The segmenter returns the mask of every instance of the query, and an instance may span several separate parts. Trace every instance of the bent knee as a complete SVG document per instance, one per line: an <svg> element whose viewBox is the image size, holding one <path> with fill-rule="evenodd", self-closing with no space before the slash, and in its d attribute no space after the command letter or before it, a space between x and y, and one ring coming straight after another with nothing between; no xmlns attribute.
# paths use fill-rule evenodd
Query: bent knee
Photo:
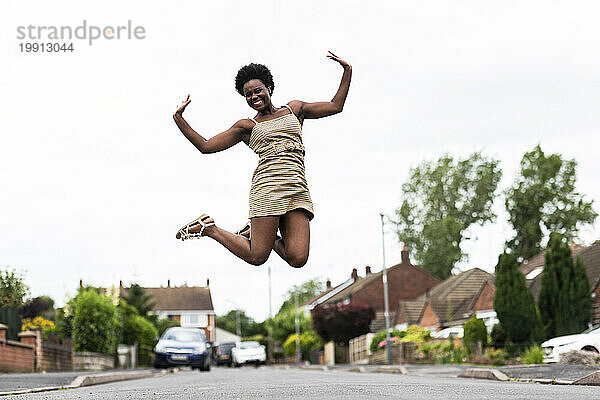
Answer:
<svg viewBox="0 0 600 400"><path fill-rule="evenodd" d="M304 255L299 255L293 256L288 260L288 264L293 267L296 268L300 268L304 266L307 262L308 258L308 254Z"/></svg>
<svg viewBox="0 0 600 400"><path fill-rule="evenodd" d="M248 261L251 265L258 266L263 264L268 260L269 254L269 253L265 253L267 254L260 254L252 255Z"/></svg>

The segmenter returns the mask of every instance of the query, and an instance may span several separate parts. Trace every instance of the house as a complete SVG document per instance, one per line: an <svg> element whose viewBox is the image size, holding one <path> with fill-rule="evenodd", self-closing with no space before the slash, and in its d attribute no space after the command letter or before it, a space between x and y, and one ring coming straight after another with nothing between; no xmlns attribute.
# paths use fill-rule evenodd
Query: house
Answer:
<svg viewBox="0 0 600 400"><path fill-rule="evenodd" d="M368 305L374 309L376 317L371 324L371 330L378 330L385 326L384 319L383 271L373 273L367 265L364 278L359 277L357 269L353 268L350 280L345 282L339 290L331 290L331 295L326 294L320 298L319 304L335 304L339 303L348 304L354 303ZM417 298L438 285L440 281L422 269L410 263L408 251L405 247L401 253L401 263L387 268L388 289L390 309L394 310L399 302L405 300L413 300Z"/></svg>
<svg viewBox="0 0 600 400"><path fill-rule="evenodd" d="M493 306L495 292L494 279L493 275L478 268L474 268L453 276L431 289L417 299L406 301L400 301L396 312L395 327L402 330L411 325L417 325L435 331L448 327L462 325L474 314L479 318L483 319L489 331L498 321Z"/></svg>
<svg viewBox="0 0 600 400"><path fill-rule="evenodd" d="M584 246L576 244L570 244L573 258L581 257L585 267L589 282L590 288L590 294L592 298L592 310L591 321L592 325L600 325L600 240L596 240L591 246ZM526 279L527 285L531 292L536 302L538 298L541 287L542 274L544 266L546 249L540 253L533 257L526 263L522 264L519 269Z"/></svg>
<svg viewBox="0 0 600 400"><path fill-rule="evenodd" d="M355 282L351 275L351 278L345 281L339 285L332 287L331 281L327 278L326 285L326 289L322 292L304 302L298 307L300 312L303 312L305 316L309 317L311 312L317 305L321 304L329 299Z"/></svg>
<svg viewBox="0 0 600 400"><path fill-rule="evenodd" d="M206 287L196 286L171 286L168 279L166 287L147 287L143 288L146 294L151 295L154 305L151 312L160 319L167 318L179 322L182 327L191 327L200 328L204 330L207 340L215 342L216 338L215 314L208 279ZM127 289L120 282L120 295L123 296L127 294Z"/></svg>

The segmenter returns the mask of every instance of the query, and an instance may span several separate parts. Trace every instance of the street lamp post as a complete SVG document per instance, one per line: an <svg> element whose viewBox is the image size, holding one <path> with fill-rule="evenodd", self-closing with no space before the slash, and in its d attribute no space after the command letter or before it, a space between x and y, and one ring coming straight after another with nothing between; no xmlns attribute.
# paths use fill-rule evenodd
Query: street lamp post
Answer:
<svg viewBox="0 0 600 400"><path fill-rule="evenodd" d="M389 309L389 299L388 290L387 273L385 257L385 251L384 228L384 217L383 213L380 213L382 230L382 246L383 268L383 272L382 276L384 293L384 312L386 335L387 361L387 365L391 365L392 361L392 352L390 332Z"/></svg>
<svg viewBox="0 0 600 400"><path fill-rule="evenodd" d="M240 312L239 308L237 309L236 310L236 331L237 335L241 337L241 329L240 316Z"/></svg>
<svg viewBox="0 0 600 400"><path fill-rule="evenodd" d="M272 267L268 266L268 280L269 312L269 323L267 327L268 333L268 358L269 362L273 362L273 348L272 325L272 303L271 296L272 298L271 281L271 268Z"/></svg>
<svg viewBox="0 0 600 400"><path fill-rule="evenodd" d="M301 356L300 347L300 331L299 322L298 301L298 296L296 292L294 293L295 303L295 321L296 343L296 356L297 364L300 365L301 361L300 354Z"/></svg>

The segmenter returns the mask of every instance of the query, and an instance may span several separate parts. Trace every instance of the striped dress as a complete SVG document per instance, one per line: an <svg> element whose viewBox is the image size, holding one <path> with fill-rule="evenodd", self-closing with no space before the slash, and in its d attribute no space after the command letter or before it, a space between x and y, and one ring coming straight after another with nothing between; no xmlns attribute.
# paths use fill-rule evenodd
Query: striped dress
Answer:
<svg viewBox="0 0 600 400"><path fill-rule="evenodd" d="M291 113L276 118L261 122L251 119L255 124L251 132L248 145L259 157L258 165L253 175L249 199L249 218L264 216L280 216L292 210L301 208L308 211L309 219L314 218L313 207L305 175L304 158L305 152L301 137L301 124L289 106L285 105Z"/></svg>

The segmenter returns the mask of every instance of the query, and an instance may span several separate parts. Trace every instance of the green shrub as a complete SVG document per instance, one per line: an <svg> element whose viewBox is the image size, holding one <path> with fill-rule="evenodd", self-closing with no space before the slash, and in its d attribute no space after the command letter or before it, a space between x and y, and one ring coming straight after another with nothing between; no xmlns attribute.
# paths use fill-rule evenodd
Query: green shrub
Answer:
<svg viewBox="0 0 600 400"><path fill-rule="evenodd" d="M401 338L403 342L409 342L422 343L431 340L431 332L427 329L420 327L416 325L412 325L407 328L405 335Z"/></svg>
<svg viewBox="0 0 600 400"><path fill-rule="evenodd" d="M139 331L137 335L137 340L139 352L138 365L143 366L147 366L151 365L152 356L154 347L154 339L158 337L158 333L153 323L138 314L135 318L135 325L138 327Z"/></svg>
<svg viewBox="0 0 600 400"><path fill-rule="evenodd" d="M484 322L482 319L478 319L475 315L467 321L464 325L464 333L463 342L466 348L472 353L476 347L479 341L484 348L487 344L487 330Z"/></svg>
<svg viewBox="0 0 600 400"><path fill-rule="evenodd" d="M431 362L437 364L444 364L453 363L458 364L463 362L468 355L468 351L464 347L455 345L449 341L436 341L434 342L424 342L418 345L416 351L416 358L422 361Z"/></svg>
<svg viewBox="0 0 600 400"><path fill-rule="evenodd" d="M486 352L486 356L491 360L492 365L498 366L505 365L508 358L508 355L504 350L500 349L496 349L494 350L490 349Z"/></svg>
<svg viewBox="0 0 600 400"><path fill-rule="evenodd" d="M370 350L371 352L375 352L380 349L379 346L380 343L385 341L386 339L386 331L384 330L376 333L372 339L370 345ZM390 333L390 337L397 337L402 338L406 335L406 331L392 330Z"/></svg>
<svg viewBox="0 0 600 400"><path fill-rule="evenodd" d="M505 331L501 324L499 322L493 326L490 336L491 336L491 346L497 349L504 348L507 341L507 336Z"/></svg>
<svg viewBox="0 0 600 400"><path fill-rule="evenodd" d="M120 334L120 322L118 313L116 307L108 297L99 294L94 290L81 290L75 299L73 314L73 339L75 351L85 351L102 353L109 355L113 355L116 349L116 345Z"/></svg>
<svg viewBox="0 0 600 400"><path fill-rule="evenodd" d="M300 335L300 348L303 359L309 359L310 350L320 348L323 344L322 339L313 331L308 330ZM293 356L296 352L296 334L291 334L286 340L283 345L284 351L285 356Z"/></svg>
<svg viewBox="0 0 600 400"><path fill-rule="evenodd" d="M521 363L526 364L539 364L543 363L544 355L544 350L540 346L534 345L526 350L521 357Z"/></svg>

